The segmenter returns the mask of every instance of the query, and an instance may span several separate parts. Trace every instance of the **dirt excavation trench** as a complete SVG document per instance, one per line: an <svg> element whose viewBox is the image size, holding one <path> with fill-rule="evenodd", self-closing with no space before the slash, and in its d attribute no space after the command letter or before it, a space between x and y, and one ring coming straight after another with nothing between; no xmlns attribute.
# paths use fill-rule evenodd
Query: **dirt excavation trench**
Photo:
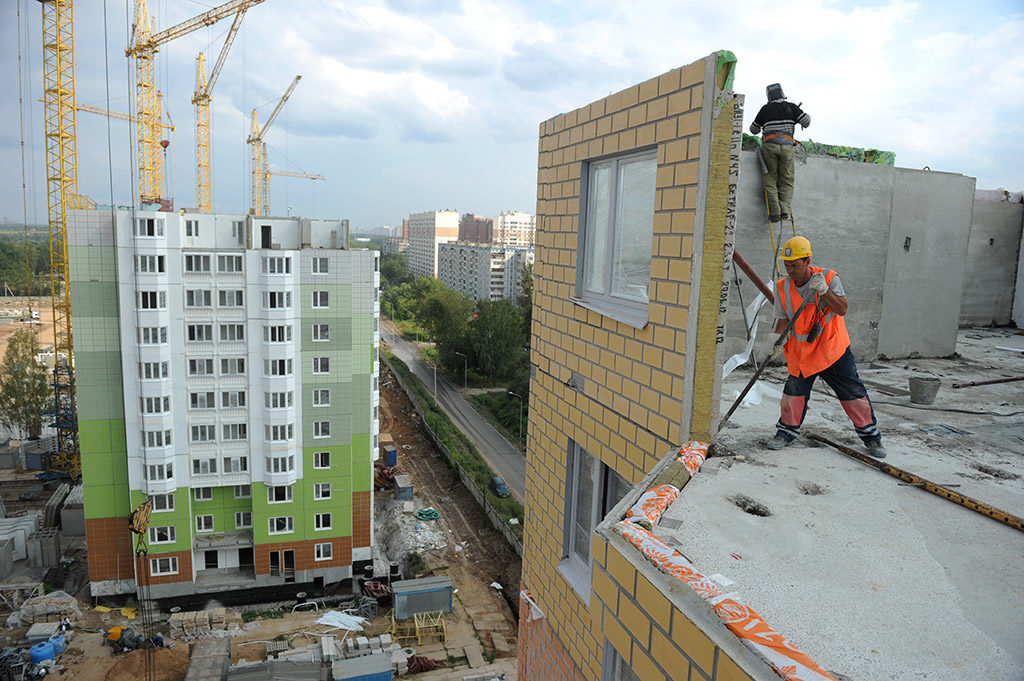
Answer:
<svg viewBox="0 0 1024 681"><path fill-rule="evenodd" d="M497 657L513 657L516 653L517 624L513 609L517 607L521 559L498 532L494 530L478 505L429 438L414 407L383 361L380 370L380 433L390 433L398 449L397 466L412 477L414 500L410 503L395 499L395 490L378 491L375 495L375 540L391 561L399 561L406 576L411 576L409 554L414 551L423 561L418 571L451 578L455 592L452 619L465 621L472 629L460 633L461 627L449 620L449 650L479 641L487 652ZM413 512L428 507L440 512L436 520L418 520Z"/></svg>

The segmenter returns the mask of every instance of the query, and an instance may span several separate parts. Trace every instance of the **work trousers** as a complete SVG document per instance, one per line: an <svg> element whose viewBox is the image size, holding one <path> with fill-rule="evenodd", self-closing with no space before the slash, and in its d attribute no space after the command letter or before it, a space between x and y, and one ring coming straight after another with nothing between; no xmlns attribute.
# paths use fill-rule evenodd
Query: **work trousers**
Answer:
<svg viewBox="0 0 1024 681"><path fill-rule="evenodd" d="M770 215L778 215L783 212L790 213L794 187L794 146L790 144L777 144L770 142L765 142L762 146L764 159L767 170L763 176L763 183L766 191L769 210Z"/></svg>
<svg viewBox="0 0 1024 681"><path fill-rule="evenodd" d="M806 415L811 390L816 378L820 376L834 391L852 422L859 437L865 442L881 439L873 409L865 388L858 375L855 362L849 346L843 355L831 365L819 373L806 377L789 375L784 388L781 406L781 415L777 425L778 431L791 440L797 436L801 425Z"/></svg>

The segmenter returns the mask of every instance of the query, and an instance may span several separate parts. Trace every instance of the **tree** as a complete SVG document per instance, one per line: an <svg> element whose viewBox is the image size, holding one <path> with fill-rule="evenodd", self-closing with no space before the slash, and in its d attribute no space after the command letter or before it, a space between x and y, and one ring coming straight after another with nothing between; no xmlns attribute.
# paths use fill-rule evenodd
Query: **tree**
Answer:
<svg viewBox="0 0 1024 681"><path fill-rule="evenodd" d="M381 281L381 286L386 289L390 287L412 282L413 278L408 269L408 264L406 256L399 254L390 254L382 256L380 265Z"/></svg>
<svg viewBox="0 0 1024 681"><path fill-rule="evenodd" d="M473 320L469 333L476 365L492 384L499 378L510 377L515 367L523 362L525 335L523 331L523 321L518 309L510 300L501 299L494 301L484 300L477 303L477 316Z"/></svg>
<svg viewBox="0 0 1024 681"><path fill-rule="evenodd" d="M40 350L38 338L34 330L22 329L14 334L10 339L0 367L0 424L20 430L23 437L38 438L42 429L41 413L51 408L52 400L47 383L47 369L35 360Z"/></svg>
<svg viewBox="0 0 1024 681"><path fill-rule="evenodd" d="M434 293L422 299L417 316L433 337L442 355L457 343L468 327L473 314L473 302L462 294L437 282L438 287Z"/></svg>
<svg viewBox="0 0 1024 681"><path fill-rule="evenodd" d="M521 273L521 295L519 296L518 303L524 324L524 330L526 337L526 346L530 348L531 338L532 312L532 305L534 281L533 278L533 263L525 263L522 268Z"/></svg>

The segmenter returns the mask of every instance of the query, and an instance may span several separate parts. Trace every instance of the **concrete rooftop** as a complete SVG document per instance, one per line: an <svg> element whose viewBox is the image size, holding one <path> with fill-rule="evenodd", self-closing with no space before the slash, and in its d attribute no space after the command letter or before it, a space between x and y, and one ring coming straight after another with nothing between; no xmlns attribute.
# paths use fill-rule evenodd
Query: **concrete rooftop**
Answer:
<svg viewBox="0 0 1024 681"><path fill-rule="evenodd" d="M1024 679L1024 532L905 483L841 453L803 438L781 452L764 449L778 416L778 399L766 395L760 404L740 407L716 441L731 455L710 457L662 518L654 533L685 555L703 575L712 576L836 678L863 681L879 679ZM956 356L946 359L880 361L858 368L868 385L891 464L1014 515L1024 518L1024 382L954 389L952 383L1024 375L1024 354L998 348L1024 348L1024 334L1002 329L960 329ZM812 396L804 429L857 449L863 449L840 405L820 380ZM908 376L937 375L943 383L933 409L909 408ZM722 382L723 414L753 372L744 366ZM780 392L786 369L770 368L763 384ZM740 507L766 509L771 515L754 515Z"/></svg>

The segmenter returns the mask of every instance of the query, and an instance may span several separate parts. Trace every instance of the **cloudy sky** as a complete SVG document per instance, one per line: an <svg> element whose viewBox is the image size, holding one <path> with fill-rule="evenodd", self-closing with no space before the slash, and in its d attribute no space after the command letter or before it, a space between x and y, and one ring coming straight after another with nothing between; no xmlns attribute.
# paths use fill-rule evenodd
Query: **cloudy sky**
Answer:
<svg viewBox="0 0 1024 681"><path fill-rule="evenodd" d="M802 138L895 151L899 166L963 173L978 178L978 188L1024 189L1024 150L1020 132L1024 111L1024 1L1004 0L906 2L899 0L771 0L730 4L714 0L543 0L269 0L249 10L213 94L213 191L215 212L245 213L249 204L248 135L253 107L263 121L296 74L304 77L266 137L272 169L322 173L327 181L273 178L272 213L351 219L354 230L397 223L411 212L445 208L491 216L503 210L535 210L538 123L723 48L738 55L735 89L747 95L746 126L764 100L764 85L780 80L791 101L802 102L814 121ZM36 0L1 0L0 13L0 216L12 223L45 223L40 6ZM134 79L125 53L135 0L78 0L76 16L77 101L128 112ZM170 193L181 208L196 204L193 93L196 53L205 52L210 70L231 22L226 20L165 45L157 55L157 83L176 128L168 154ZM126 122L80 113L78 129L80 191L103 203L131 203L134 144ZM156 29L167 28L219 3L193 0L149 0ZM22 138L26 191L22 190Z"/></svg>

